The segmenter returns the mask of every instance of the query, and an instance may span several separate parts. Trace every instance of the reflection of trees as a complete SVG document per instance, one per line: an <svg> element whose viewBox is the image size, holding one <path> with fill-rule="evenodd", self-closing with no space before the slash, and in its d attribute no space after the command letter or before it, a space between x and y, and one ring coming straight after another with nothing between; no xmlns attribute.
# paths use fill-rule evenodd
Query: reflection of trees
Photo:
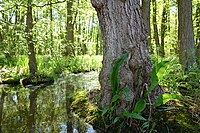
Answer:
<svg viewBox="0 0 200 133"><path fill-rule="evenodd" d="M27 124L29 132L30 133L34 133L35 131L35 114L37 107L37 102L36 104L37 100L37 90L30 90L30 96L29 94L30 104L29 109L28 120Z"/></svg>
<svg viewBox="0 0 200 133"><path fill-rule="evenodd" d="M4 102L4 98L6 95L5 91L3 89L2 92L0 100L0 133L4 132L2 131L2 127L3 115L3 108Z"/></svg>
<svg viewBox="0 0 200 133"><path fill-rule="evenodd" d="M71 94L74 92L74 86L70 84L68 84L66 88L66 109L67 119L68 117L67 122L67 131L70 133L74 132L73 131L73 122L72 124L73 119L73 115L71 111L72 96L71 98L70 95Z"/></svg>
<svg viewBox="0 0 200 133"><path fill-rule="evenodd" d="M76 86L73 85L76 83L71 83L71 81L65 80L61 79L56 85L49 86L44 88L37 87L39 88L34 89L34 87L30 89L26 88L23 88L19 86L15 87L8 86L1 88L0 93L0 126L1 132L12 133L31 133L35 132L35 133L39 132L43 133L48 132L55 133L68 130L68 133L73 132L73 127L77 127L80 132L82 132L87 128L83 120L81 120L77 117L71 112L71 108L70 106L72 102L72 93L74 93L74 88L76 91Z"/></svg>

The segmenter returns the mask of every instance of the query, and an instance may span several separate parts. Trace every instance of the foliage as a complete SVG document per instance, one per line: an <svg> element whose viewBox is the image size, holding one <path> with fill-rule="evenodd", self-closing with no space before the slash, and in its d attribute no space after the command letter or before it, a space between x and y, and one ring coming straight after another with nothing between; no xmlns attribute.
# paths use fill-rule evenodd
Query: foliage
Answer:
<svg viewBox="0 0 200 133"><path fill-rule="evenodd" d="M94 10L91 5L89 0L80 0L76 2L74 0L72 8L73 13L71 14L73 19L72 23L74 28L74 44L66 44L66 34L68 28L66 28L67 10L67 4L69 0L61 2L57 2L54 0L49 1L39 0L34 0L31 5L33 10L33 22L34 26L31 32L33 38L36 54L40 54L44 55L48 54L55 55L59 55L59 56L63 54L67 45L73 49L76 55L80 55L82 47L85 42L88 50L87 54L95 55L96 43L100 44L101 40L96 39L99 33L99 28L98 24L97 17ZM26 34L24 31L26 24L26 13L27 9L26 7L27 1L12 0L8 1L4 0L0 2L1 11L0 20L0 41L1 45L0 47L0 51L5 52L9 52L13 56L21 54L22 55L26 54L28 50L26 39ZM50 7L50 2L53 3ZM89 12L84 12L87 10ZM53 12L51 16L51 11Z"/></svg>
<svg viewBox="0 0 200 133"><path fill-rule="evenodd" d="M129 53L125 53L116 61L113 67L111 72L110 79L112 90L112 96L110 104L108 108L104 108L101 115L103 119L105 128L106 131L108 128L117 127L113 125L117 125L121 126L123 117L127 118L131 118L143 121L145 121L144 123L148 122L141 114L147 107L146 99L149 94L154 90L163 79L166 73L165 72L169 66L170 65L170 61L166 60L161 61L158 63L154 64L154 66L150 74L150 82L151 84L148 90L136 103L132 111L131 112L125 111L119 112L118 110L120 106L120 97L122 93L124 93L128 103L129 99L128 97L129 89L127 88L119 88L119 84L120 80L119 75L120 68L127 58ZM159 106L165 104L170 101L173 100L177 99L178 100L182 99L182 96L181 96L174 94L161 94L155 102L154 106ZM154 130L151 128L155 127L154 123L150 129L148 130Z"/></svg>
<svg viewBox="0 0 200 133"><path fill-rule="evenodd" d="M102 60L102 56L90 56L86 55L84 56L70 57L44 56L38 55L40 56L37 56L38 71L38 75L42 75L55 78L59 76L62 72L67 71L74 73L90 71L94 70L98 71L101 67L101 65L100 61ZM16 76L19 75L28 75L29 71L28 66L28 58L25 56L18 56L18 57L10 59L10 60L5 59L5 57L1 57L6 63L7 64L6 66L4 62L2 65L2 73L1 73L3 78Z"/></svg>
<svg viewBox="0 0 200 133"><path fill-rule="evenodd" d="M119 88L119 81L120 83L119 72L120 68L127 58L128 57L128 53L125 53L116 61L113 67L110 75L110 79L112 90L113 96L112 94L111 102L109 106L109 108L104 108L101 115L103 119L105 128L106 131L111 125L112 127L112 124L116 124L119 120L119 118L116 113L117 113L117 111L120 106L119 100L120 98L121 93L124 91L127 93L128 89L126 88Z"/></svg>

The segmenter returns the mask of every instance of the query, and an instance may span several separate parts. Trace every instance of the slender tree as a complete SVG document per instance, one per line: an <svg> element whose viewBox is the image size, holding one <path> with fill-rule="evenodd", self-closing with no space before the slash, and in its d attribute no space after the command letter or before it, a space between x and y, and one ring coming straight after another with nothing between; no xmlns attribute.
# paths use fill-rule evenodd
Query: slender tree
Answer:
<svg viewBox="0 0 200 133"><path fill-rule="evenodd" d="M156 52L159 56L160 54L160 44L158 32L157 19L157 5L156 0L152 0L153 10L153 24L154 34L154 38L156 46Z"/></svg>
<svg viewBox="0 0 200 133"><path fill-rule="evenodd" d="M189 70L192 65L195 64L195 51L194 38L194 34L192 20L192 0L178 0L178 36L179 54L179 59L180 63L185 71Z"/></svg>
<svg viewBox="0 0 200 133"><path fill-rule="evenodd" d="M134 101L138 99L143 93L147 88L149 84L149 75L151 68L151 64L148 51L147 44L148 38L143 21L140 6L140 0L91 0L92 5L96 9L103 37L104 49L103 66L99 78L101 86L101 93L99 107L100 108L108 107L110 104L112 93L109 76L110 77L111 70L116 59L120 57L124 53L128 52L129 56L125 64L121 67L120 74L120 87L118 88L124 87L129 88L130 94L131 104L128 105L123 95L120 100L121 104L120 110L130 110L132 105L134 105Z"/></svg>
<svg viewBox="0 0 200 133"><path fill-rule="evenodd" d="M70 55L72 53L75 57L75 51L73 50L73 46L72 46L74 43L74 31L73 16L72 8L73 4L73 0L68 0L67 3L67 15L66 30L66 44L65 51L65 55Z"/></svg>
<svg viewBox="0 0 200 133"><path fill-rule="evenodd" d="M50 11L49 9L50 17L50 42L51 40L50 45L50 49L52 55L53 53L53 47L54 43L53 32L53 23L52 25L53 21L53 13L52 0L49 1Z"/></svg>
<svg viewBox="0 0 200 133"><path fill-rule="evenodd" d="M164 41L167 28L167 5L166 0L164 0L163 3L164 4L163 7L162 15L161 30L161 37L160 52L160 56L163 57L165 56L165 48L164 50L165 44L164 46L165 42L166 41Z"/></svg>
<svg viewBox="0 0 200 133"><path fill-rule="evenodd" d="M153 53L153 48L151 44L151 33L150 18L150 0L142 0L142 17L143 15L145 25L148 31L148 43L149 51L152 55Z"/></svg>
<svg viewBox="0 0 200 133"><path fill-rule="evenodd" d="M196 40L197 50L196 48L197 61L200 67L200 2L197 3L196 16L196 29L197 27L196 36Z"/></svg>
<svg viewBox="0 0 200 133"><path fill-rule="evenodd" d="M33 23L32 10L32 0L28 0L27 7L27 11L26 26L26 31L25 29L26 34L26 38L28 45L28 50L29 64L28 62L30 72L33 76L37 71L37 66L35 54L33 39L32 31L33 27Z"/></svg>

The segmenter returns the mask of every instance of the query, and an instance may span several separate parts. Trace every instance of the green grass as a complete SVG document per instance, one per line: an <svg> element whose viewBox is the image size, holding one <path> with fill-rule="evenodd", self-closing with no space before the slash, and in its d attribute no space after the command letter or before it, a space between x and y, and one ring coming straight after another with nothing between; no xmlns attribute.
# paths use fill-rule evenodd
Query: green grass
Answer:
<svg viewBox="0 0 200 133"><path fill-rule="evenodd" d="M91 56L87 55L81 56L71 57L67 57L49 56L47 55L41 56L40 55L36 57L37 61L38 72L37 73L38 75L42 75L52 77L58 77L62 72L67 71L73 73L85 72L95 70L95 71L99 71L101 67L102 56ZM7 77L9 77L13 75L28 75L29 73L28 61L28 57L24 55L20 55L20 56L14 58L8 59L7 60L4 56L0 56L0 68L5 70L7 71L2 73L2 74Z"/></svg>

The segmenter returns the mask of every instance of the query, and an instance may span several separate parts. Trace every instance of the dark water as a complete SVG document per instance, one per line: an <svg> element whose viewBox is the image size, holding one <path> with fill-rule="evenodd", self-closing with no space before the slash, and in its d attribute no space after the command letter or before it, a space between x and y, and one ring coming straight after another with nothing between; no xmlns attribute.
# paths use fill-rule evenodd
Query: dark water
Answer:
<svg viewBox="0 0 200 133"><path fill-rule="evenodd" d="M69 94L78 89L91 89L99 87L98 80L98 72L89 72L91 73L79 74L71 74L69 75L63 74L53 85L42 88L39 86L31 86L23 87L19 86L15 87L11 87L7 85L0 85L0 129L1 133L71 133L71 132L75 133L79 132L80 133L95 133L91 125L86 124L84 121L76 117L70 110L70 105L69 107L70 102L68 98Z"/></svg>

